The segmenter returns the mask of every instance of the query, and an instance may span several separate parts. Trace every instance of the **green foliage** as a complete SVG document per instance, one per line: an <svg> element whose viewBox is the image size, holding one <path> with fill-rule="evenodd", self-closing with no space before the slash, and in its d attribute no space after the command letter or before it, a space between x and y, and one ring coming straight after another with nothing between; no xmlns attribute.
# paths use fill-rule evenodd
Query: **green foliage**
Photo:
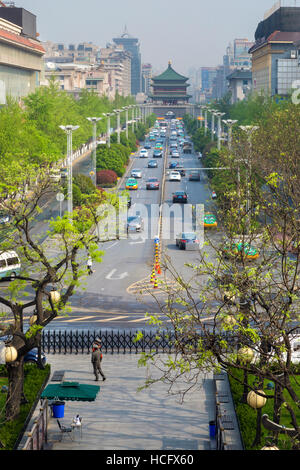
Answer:
<svg viewBox="0 0 300 470"><path fill-rule="evenodd" d="M97 148L97 152L96 156L97 162L97 170L113 170L120 178L125 172L131 151L130 147L122 144L111 143L110 149L107 145L102 145Z"/></svg>
<svg viewBox="0 0 300 470"><path fill-rule="evenodd" d="M94 190L96 189L90 177L86 175L82 174L78 174L73 177L73 183L78 186L78 187L83 194L91 194L96 191Z"/></svg>
<svg viewBox="0 0 300 470"><path fill-rule="evenodd" d="M50 365L46 365L45 369L41 370L34 364L25 364L24 369L24 393L28 403L21 405L20 413L17 419L9 422L5 421L5 409L1 406L0 415L0 440L5 447L3 450L12 450L21 432L28 415L45 381L50 373ZM4 398L5 394L3 394ZM0 373L1 375L1 368Z"/></svg>
<svg viewBox="0 0 300 470"><path fill-rule="evenodd" d="M235 369L230 369L230 373L229 378L232 395L239 423L245 450L259 450L267 441L267 436L270 436L270 431L267 431L262 425L262 444L255 448L251 447L254 441L256 432L256 416L257 412L247 404L241 402L241 398L243 395L243 371ZM268 398L266 404L263 408L263 414L268 414L269 418L273 419L274 398ZM280 434L278 447L283 450L290 448L291 444L290 439ZM285 426L290 427L290 419L287 414L283 410L281 418L280 424ZM250 375L248 379L248 384L253 384L256 378ZM296 389L299 389L299 376L295 378ZM289 400L291 405L293 405L292 401L287 395L287 400ZM298 409L298 415L300 418L300 413Z"/></svg>

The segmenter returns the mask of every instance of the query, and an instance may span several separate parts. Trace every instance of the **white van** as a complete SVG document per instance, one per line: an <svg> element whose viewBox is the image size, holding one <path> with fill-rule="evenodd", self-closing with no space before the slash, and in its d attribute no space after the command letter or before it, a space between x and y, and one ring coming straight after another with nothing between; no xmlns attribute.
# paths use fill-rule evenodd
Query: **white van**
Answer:
<svg viewBox="0 0 300 470"><path fill-rule="evenodd" d="M61 170L57 168L52 168L50 171L50 176L51 180L55 182L59 182L61 178Z"/></svg>
<svg viewBox="0 0 300 470"><path fill-rule="evenodd" d="M9 252L4 252L0 253L0 278L11 276L13 277L19 274L20 272L21 267L21 263L19 258L16 252L12 251L7 251Z"/></svg>

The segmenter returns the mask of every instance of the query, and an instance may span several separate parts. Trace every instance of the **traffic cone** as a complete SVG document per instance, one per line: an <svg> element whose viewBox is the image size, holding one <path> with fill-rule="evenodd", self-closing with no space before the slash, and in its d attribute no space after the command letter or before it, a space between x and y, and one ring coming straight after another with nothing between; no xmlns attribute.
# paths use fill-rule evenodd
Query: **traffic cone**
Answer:
<svg viewBox="0 0 300 470"><path fill-rule="evenodd" d="M159 263L158 266L157 273L160 274L161 274L161 269Z"/></svg>
<svg viewBox="0 0 300 470"><path fill-rule="evenodd" d="M154 287L154 288L158 288L158 283L157 278L155 278Z"/></svg>

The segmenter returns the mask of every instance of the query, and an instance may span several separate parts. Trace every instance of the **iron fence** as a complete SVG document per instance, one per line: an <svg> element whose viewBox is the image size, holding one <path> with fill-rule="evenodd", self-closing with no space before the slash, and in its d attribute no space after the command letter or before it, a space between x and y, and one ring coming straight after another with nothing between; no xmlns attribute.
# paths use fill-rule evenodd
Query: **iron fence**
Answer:
<svg viewBox="0 0 300 470"><path fill-rule="evenodd" d="M41 346L44 353L63 354L86 354L91 353L92 345L96 338L100 338L102 342L102 351L106 353L116 354L137 353L151 351L166 353L170 353L175 351L175 337L174 333L166 330L162 332L148 331L142 331L142 337L137 340L137 331L102 331L92 330L74 331L70 330L58 331L43 331Z"/></svg>

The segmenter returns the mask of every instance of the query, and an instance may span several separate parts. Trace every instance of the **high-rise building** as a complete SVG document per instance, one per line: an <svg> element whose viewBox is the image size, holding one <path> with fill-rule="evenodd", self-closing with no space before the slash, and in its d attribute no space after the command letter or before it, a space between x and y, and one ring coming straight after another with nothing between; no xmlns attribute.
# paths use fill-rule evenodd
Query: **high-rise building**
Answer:
<svg viewBox="0 0 300 470"><path fill-rule="evenodd" d="M254 91L259 92L264 92L271 96L278 95L287 95L299 83L300 77L300 7L280 7L280 3L278 3L278 8L273 8L258 25L255 35L255 43L250 50L252 57L252 78Z"/></svg>
<svg viewBox="0 0 300 470"><path fill-rule="evenodd" d="M110 72L111 76L114 80L116 91L119 95L124 96L129 96L131 93L131 55L128 51L124 50L124 46L113 44L109 44L104 48L100 49L100 64L99 69L106 72Z"/></svg>
<svg viewBox="0 0 300 470"><path fill-rule="evenodd" d="M152 65L148 63L146 64L142 64L142 92L147 95L150 93L151 82L152 74Z"/></svg>
<svg viewBox="0 0 300 470"><path fill-rule="evenodd" d="M251 68L251 54L249 54L249 49L253 46L254 42L252 42L247 39L235 39L234 42L234 62L233 64L235 68Z"/></svg>
<svg viewBox="0 0 300 470"><path fill-rule="evenodd" d="M212 89L213 83L217 75L217 67L202 67L201 72L201 76L202 90L204 90L208 91Z"/></svg>
<svg viewBox="0 0 300 470"><path fill-rule="evenodd" d="M29 93L33 93L40 84L43 79L43 75L44 63L43 58L45 51L37 37L36 26L36 16L22 8L0 6L0 55L1 59L0 68L0 105L5 104L7 96L11 96L16 99L20 100Z"/></svg>
<svg viewBox="0 0 300 470"><path fill-rule="evenodd" d="M126 26L124 32L119 38L114 38L113 40L115 44L123 46L125 50L131 53L131 94L134 95L142 91L142 82L141 63L140 44L138 39L131 36L128 32Z"/></svg>

